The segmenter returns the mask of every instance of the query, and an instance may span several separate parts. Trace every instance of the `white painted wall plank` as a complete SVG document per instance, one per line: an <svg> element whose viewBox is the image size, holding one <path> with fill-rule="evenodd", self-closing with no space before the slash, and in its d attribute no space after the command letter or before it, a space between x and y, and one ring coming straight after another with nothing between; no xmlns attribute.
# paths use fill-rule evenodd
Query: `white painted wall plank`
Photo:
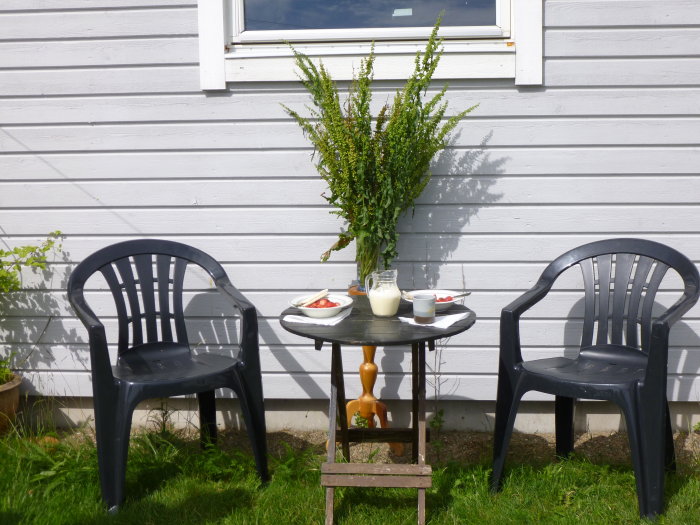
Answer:
<svg viewBox="0 0 700 525"><path fill-rule="evenodd" d="M546 59L544 68L545 84L550 87L577 86L686 86L700 84L700 58L695 56L680 58L598 59Z"/></svg>
<svg viewBox="0 0 700 525"><path fill-rule="evenodd" d="M321 194L328 189L319 177L311 179L256 179L228 180L208 179L160 181L147 180L103 181L9 182L1 184L3 197L8 203L23 202L29 194L34 197L23 208L46 208L118 207L132 199L135 193L140 195L139 204L144 207L167 206L283 206L293 202L298 206L318 206L327 204ZM700 203L700 178L693 176L673 176L575 177L567 176L535 177L485 176L435 176L416 203L423 205L466 204L480 204L486 201L498 204L679 204Z"/></svg>
<svg viewBox="0 0 700 525"><path fill-rule="evenodd" d="M0 25L3 29L0 39L6 41L10 40L49 39L123 37L128 36L197 35L196 8L189 6L181 6L173 9L159 8L150 10L136 9L70 11L22 12L14 13L0 12Z"/></svg>
<svg viewBox="0 0 700 525"><path fill-rule="evenodd" d="M192 0L33 0L29 2L26 0L4 0L0 6L0 12L23 11L57 10L66 9L83 9L120 8L167 7L171 7L180 5L185 6L192 7L196 6L196 2Z"/></svg>
<svg viewBox="0 0 700 525"><path fill-rule="evenodd" d="M442 234L433 232L426 234L402 234L399 238L399 261L429 263L431 267L441 264L460 264L510 262L525 264L543 265L569 249L604 238L613 238L615 234L587 234L575 233L562 235L541 233L533 234L504 234L495 236L488 234ZM337 238L335 232L327 235L260 236L252 235L189 235L159 236L192 245L209 253L228 267L233 268L246 263L260 263L260 254L274 251L280 262L310 264L315 272L320 254L331 246ZM120 235L111 237L91 236L70 236L70 251L56 256L53 260L76 264L101 247L138 237ZM693 260L700 261L700 233L683 234L663 232L659 234L647 234L645 238L665 243L680 250ZM354 250L352 246L347 249L334 253L328 265L342 262L347 263L354 261ZM13 240L12 245L41 242L44 238L29 236ZM60 286L65 286L57 274L53 280ZM60 268L51 263L58 274ZM36 284L41 284L45 281L31 281ZM446 258L444 252L449 248ZM63 272L68 268L60 267Z"/></svg>
<svg viewBox="0 0 700 525"><path fill-rule="evenodd" d="M136 208L128 207L118 209L36 210L31 224L26 224L26 211L13 209L0 209L0 222L7 231L21 231L35 235L57 229L69 235L122 234L127 232L133 235L218 234L329 234L339 232L342 222L323 208L296 208L292 207L260 208L213 208L189 209ZM625 207L584 205L578 206L481 206L475 211L460 205L429 206L417 205L411 221L405 220L399 224L399 232L426 233L440 232L445 233L613 233L632 235L669 231L690 233L697 231L700 206L685 205L663 206L630 205Z"/></svg>
<svg viewBox="0 0 700 525"><path fill-rule="evenodd" d="M0 42L0 68L24 68L29 63L35 68L44 68L98 66L102 67L144 64L173 64L184 63L195 64L199 61L196 52L196 41L194 37L187 36L183 38L152 38L112 39L100 41L90 40L77 40L52 42L51 45L38 46L36 42Z"/></svg>
<svg viewBox="0 0 700 525"><path fill-rule="evenodd" d="M303 93L287 91L280 92L262 88L256 92L206 96L199 94L184 95L116 96L37 98L0 98L0 110L4 124L67 124L79 122L103 123L108 122L215 121L276 120L285 118L281 103L303 112L310 99ZM700 114L700 87L655 88L569 89L546 91L525 90L517 91L497 88L485 90L462 90L452 87L449 93L449 114L479 102L479 107L467 118L466 125L474 118L502 117L507 118L526 116L536 117L557 116L635 116L670 115L696 116ZM375 95L375 104L379 106L385 99L385 93ZM147 53L138 58L151 59ZM170 58L159 55L164 61ZM289 85L290 91L297 86Z"/></svg>
<svg viewBox="0 0 700 525"><path fill-rule="evenodd" d="M294 399L327 398L330 387L329 374L280 375L263 374L263 390L266 398ZM57 374L43 374L39 372L26 374L23 391L31 394L78 397L91 397L92 391L89 374L85 372L68 372ZM440 398L444 400L491 400L495 398L496 390L496 377L492 375L466 377L445 374L440 378L444 382ZM700 378L693 375L669 376L667 395L670 401L689 399L697 399L700 394ZM387 382L385 377L378 377L375 390L384 399L405 399L411 396L410 380L405 377L393 377ZM344 378L348 398L358 397L361 393L357 378L347 373ZM534 392L526 395L523 399L527 401L552 400L550 396ZM228 397L233 397L229 391L218 394ZM433 393L427 391L427 399L433 399Z"/></svg>
<svg viewBox="0 0 700 525"><path fill-rule="evenodd" d="M121 206L136 194L140 195L139 204L143 206L272 206L287 205L291 202L307 206L325 205L326 201L320 196L326 187L320 178L308 180L270 179L263 181L257 179L228 181L224 180L161 181L141 180L119 181L50 182L28 183L2 183L3 198L10 202L18 202L31 193L37 197L28 208L57 207L61 208L104 207Z"/></svg>
<svg viewBox="0 0 700 525"><path fill-rule="evenodd" d="M71 317L74 313L63 292L44 292L22 293L13 301L2 301L4 319L12 319L15 327L20 325L22 317L35 317L38 305L44 311L58 318ZM527 319L555 319L580 318L583 314L582 294L567 290L557 290L527 313ZM479 314L479 320L499 318L501 310L519 296L524 290L493 291L480 289L479 285L464 303ZM294 297L300 294L296 291L281 291L272 289L263 291L243 291L244 295L255 305L259 315L269 323L273 323ZM206 294L202 292L190 291L185 294L184 301L188 315L202 317L231 315L232 311L230 305L216 293ZM93 291L87 292L87 299L92 308L98 316L115 317L113 300L109 291ZM526 267L504 267L501 271L510 271L515 273L524 283L539 275L544 266L533 265ZM677 290L661 292L656 301L659 308L669 308L680 296L681 292ZM486 277L482 268L466 266L470 281L479 282ZM694 306L683 319L700 319L700 306ZM410 283L405 283L404 289L411 288ZM235 284L240 285L240 279L235 279ZM342 289L337 289L336 293L344 293Z"/></svg>
<svg viewBox="0 0 700 525"><path fill-rule="evenodd" d="M31 371L52 372L90 371L89 347L85 344L68 344L60 346L56 345L50 348L45 345L37 345L27 360L24 352L30 352L29 345L17 346L19 351L14 362L20 363L18 370L22 373ZM427 353L426 365L428 380L433 384L437 374L448 372L455 375L455 370L469 370L469 374L462 374L466 377L470 374L490 374L497 365L498 353L496 349L476 347L438 346L436 353ZM268 373L281 375L285 373L301 374L305 372L315 374L327 374L330 368L330 352L326 347L319 351L311 347L278 346L262 347L260 353L261 365ZM411 374L410 347L378 347L374 361L380 365L379 377L387 378L399 374ZM670 348L669 369L671 374L688 375L694 374L700 364L700 349L696 347L678 348ZM527 360L575 355L576 348L541 347L537 348L523 348L523 355ZM343 360L345 372L354 376L350 381L357 382L359 365L362 361L361 347L348 347L343 349ZM207 351L229 356L234 355L238 350L199 346L199 352ZM116 356L116 346L110 348L111 357Z"/></svg>
<svg viewBox="0 0 700 525"><path fill-rule="evenodd" d="M28 180L35 179L64 180L105 178L124 179L161 179L203 177L208 178L292 177L317 175L311 160L311 150L301 151L283 150L279 151L266 151L264 155L253 151L189 152L173 151L165 153L137 152L87 154L83 152L51 154L40 154L29 151L22 155L7 155L0 158L3 168L0 172L0 180ZM673 156L668 151L668 155L660 154L668 163ZM690 155L700 157L700 147Z"/></svg>
<svg viewBox="0 0 700 525"><path fill-rule="evenodd" d="M253 151L161 152L86 153L78 152L47 154L28 151L23 154L1 156L0 180L22 181L35 180L127 179L218 178L278 178L317 177L310 149L298 150L283 149L260 152ZM621 146L561 148L557 147L515 148L455 149L438 159L433 170L433 175L450 174L511 175L534 175L587 174L602 175L625 174L696 174L700 159L700 147L670 145L665 147L651 146L641 148ZM464 159L464 165L453 165L454 158Z"/></svg>
<svg viewBox="0 0 700 525"><path fill-rule="evenodd" d="M700 12L696 0L672 0L661 2L650 0L547 0L545 11L545 26L552 26L593 27L620 26L695 25L700 24Z"/></svg>
<svg viewBox="0 0 700 525"><path fill-rule="evenodd" d="M651 28L622 30L618 28L610 29L548 29L545 33L545 57L647 57L651 56L696 55L700 54L700 29L696 27L680 28L676 27L672 29L662 28Z"/></svg>
<svg viewBox="0 0 700 525"><path fill-rule="evenodd" d="M198 70L197 66L183 66L141 67L114 67L107 70L88 68L30 70L0 70L0 84L3 88L3 96L21 97L26 96L108 94L125 93L138 93L142 94L163 93L196 92L199 88Z"/></svg>
<svg viewBox="0 0 700 525"><path fill-rule="evenodd" d="M0 152L15 153L30 151L52 152L64 150L73 151L145 150L212 149L237 149L302 148L308 145L297 125L290 122L248 122L242 123L231 123L112 125L93 125L42 127L38 126L7 128L0 138ZM487 119L473 120L457 125L454 144L461 147L498 146L531 146L656 145L684 144L693 146L700 142L700 117L671 118L637 118L624 135L619 133L620 118L582 118L497 120ZM472 160L468 157L453 159L457 162Z"/></svg>

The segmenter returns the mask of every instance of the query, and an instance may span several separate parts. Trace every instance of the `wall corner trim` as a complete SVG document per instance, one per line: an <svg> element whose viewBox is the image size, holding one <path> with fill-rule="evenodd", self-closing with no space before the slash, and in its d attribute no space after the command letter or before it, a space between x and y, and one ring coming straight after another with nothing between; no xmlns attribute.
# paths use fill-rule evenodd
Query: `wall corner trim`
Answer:
<svg viewBox="0 0 700 525"><path fill-rule="evenodd" d="M198 0L199 56L200 78L200 85L202 90L222 90L226 88L225 61L224 57L226 40L225 32L224 5L226 0Z"/></svg>
<svg viewBox="0 0 700 525"><path fill-rule="evenodd" d="M518 0L513 3L514 13L513 20L516 45L516 62L515 85L543 85L543 5L541 0Z"/></svg>

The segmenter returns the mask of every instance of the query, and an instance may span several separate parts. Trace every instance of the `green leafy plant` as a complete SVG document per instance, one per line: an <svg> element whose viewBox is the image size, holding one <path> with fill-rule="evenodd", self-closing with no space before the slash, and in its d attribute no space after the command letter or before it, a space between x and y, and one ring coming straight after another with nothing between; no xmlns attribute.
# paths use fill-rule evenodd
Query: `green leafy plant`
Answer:
<svg viewBox="0 0 700 525"><path fill-rule="evenodd" d="M336 243L321 257L327 261L332 251L342 249L355 240L360 283L377 268L380 257L384 268L388 268L397 254L397 223L403 212L413 208L415 200L421 193L430 179L429 165L435 154L447 146L449 136L460 120L477 106L472 107L445 119L447 104L443 99L447 89L446 85L429 100L423 101L442 53L441 41L438 37L439 18L423 51L416 54L414 70L402 89L397 91L391 104L385 104L374 118L371 113L372 87L375 57L373 46L368 57L362 60L356 77L351 83L346 100L342 103L336 84L322 63L317 66L309 57L292 48L301 81L311 96L313 107L309 107L310 117L303 117L296 111L283 105L286 112L297 122L314 146L319 174L331 192L322 196L337 209L332 212L347 221L347 231L342 231Z"/></svg>
<svg viewBox="0 0 700 525"><path fill-rule="evenodd" d="M20 246L7 250L0 249L0 292L12 292L21 289L21 272L22 268L40 269L46 269L47 254L55 248L60 239L61 231L54 231L48 235L47 239L39 245L30 245Z"/></svg>
<svg viewBox="0 0 700 525"><path fill-rule="evenodd" d="M44 242L38 245L25 245L6 250L0 248L0 293L7 293L19 291L22 287L21 272L23 268L28 268L33 270L46 269L47 257L50 252L59 248L62 233L57 230L49 234ZM0 385L11 381L14 375L10 367L13 354L0 359Z"/></svg>
<svg viewBox="0 0 700 525"><path fill-rule="evenodd" d="M13 374L10 367L12 358L14 353L6 357L0 359L0 385L7 383L13 379Z"/></svg>

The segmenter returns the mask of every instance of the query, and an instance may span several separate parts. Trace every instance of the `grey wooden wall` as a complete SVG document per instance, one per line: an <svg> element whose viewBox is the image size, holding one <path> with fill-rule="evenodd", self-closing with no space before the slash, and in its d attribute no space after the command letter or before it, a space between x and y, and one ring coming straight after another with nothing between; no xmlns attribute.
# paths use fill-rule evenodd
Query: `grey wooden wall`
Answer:
<svg viewBox="0 0 700 525"><path fill-rule="evenodd" d="M324 287L342 291L354 276L353 250L348 248L323 265L317 261L341 226L326 206L307 142L279 105L302 107L308 96L294 83L231 85L227 92L206 95L199 90L196 3L179 0L3 0L0 11L0 236L10 246L31 242L58 228L67 236L48 273L24 275L29 291L3 300L0 352L14 351L30 392L63 396L90 396L86 334L68 307L63 290L71 267L97 248L124 239L150 236L176 239L204 249L223 262L232 280L259 308L266 397L314 399L327 396L329 357L278 327L277 316L292 296ZM454 111L478 102L480 106L459 128L452 147L435 163L434 178L412 215L401 222L399 270L402 288L432 286L474 290L467 303L480 316L474 330L445 342L433 364L441 397L486 400L495 399L499 309L533 284L546 262L567 249L590 240L623 235L662 240L700 261L700 4L693 0L597 0L546 0L544 87L516 89L511 81L450 81L449 102ZM550 355L576 343L577 307L570 280L530 316L523 331L528 356ZM700 400L700 310L696 309L674 330L670 369L672 400ZM205 337L226 352L236 327L206 303L207 280L195 274L188 283L193 340ZM400 373L410 365L405 351L378 351L382 372L375 392L388 399L407 394L409 385ZM96 284L90 295L99 311L107 311L110 296ZM355 349L344 354L348 371L362 359ZM378 98L391 94L397 84L379 83ZM358 393L358 380L348 376L350 395ZM674 300L672 291L662 294L662 304Z"/></svg>

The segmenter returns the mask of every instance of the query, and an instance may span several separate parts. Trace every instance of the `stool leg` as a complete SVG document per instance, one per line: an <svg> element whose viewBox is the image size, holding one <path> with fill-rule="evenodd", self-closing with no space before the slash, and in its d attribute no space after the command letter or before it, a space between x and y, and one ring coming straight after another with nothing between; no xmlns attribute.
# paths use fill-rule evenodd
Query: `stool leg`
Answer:
<svg viewBox="0 0 700 525"><path fill-rule="evenodd" d="M326 490L325 515L325 525L333 525L334 521L334 487L327 487Z"/></svg>
<svg viewBox="0 0 700 525"><path fill-rule="evenodd" d="M418 525L424 525L426 517L426 504L425 502L426 490L422 488L419 488L418 491L417 521Z"/></svg>
<svg viewBox="0 0 700 525"><path fill-rule="evenodd" d="M418 429L418 450L417 459L419 465L425 465L426 457L426 431L425 408L425 386L426 374L425 369L426 365L425 360L425 344L424 342L414 346L413 357L417 357L418 364L417 368L418 376L417 395L418 393L418 419L417 423ZM418 525L424 525L426 517L426 494L425 489L419 487L418 492L417 519Z"/></svg>

